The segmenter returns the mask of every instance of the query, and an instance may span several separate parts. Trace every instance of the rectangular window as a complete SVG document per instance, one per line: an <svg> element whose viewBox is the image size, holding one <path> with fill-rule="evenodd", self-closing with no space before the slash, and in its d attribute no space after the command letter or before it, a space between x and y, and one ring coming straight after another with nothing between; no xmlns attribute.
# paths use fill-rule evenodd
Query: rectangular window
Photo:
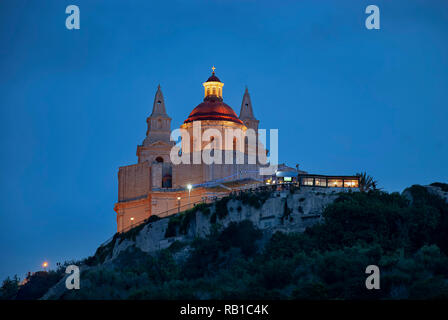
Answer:
<svg viewBox="0 0 448 320"><path fill-rule="evenodd" d="M358 180L344 180L344 187L349 188L357 188L358 186Z"/></svg>
<svg viewBox="0 0 448 320"><path fill-rule="evenodd" d="M324 178L315 178L315 185L317 186L326 187L326 179Z"/></svg>
<svg viewBox="0 0 448 320"><path fill-rule="evenodd" d="M342 179L328 179L328 187L341 187L343 186Z"/></svg>
<svg viewBox="0 0 448 320"><path fill-rule="evenodd" d="M302 178L302 185L309 186L313 186L313 178Z"/></svg>

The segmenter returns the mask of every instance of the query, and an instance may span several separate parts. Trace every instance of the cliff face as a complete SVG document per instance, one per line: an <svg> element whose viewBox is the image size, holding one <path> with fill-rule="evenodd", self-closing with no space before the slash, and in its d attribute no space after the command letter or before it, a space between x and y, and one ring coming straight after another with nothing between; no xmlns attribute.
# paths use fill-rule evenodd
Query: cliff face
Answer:
<svg viewBox="0 0 448 320"><path fill-rule="evenodd" d="M337 198L340 190L313 188L304 188L293 192L288 190L284 191L279 191L261 195L251 195L249 199L231 198L227 201L222 200L215 204L208 206L204 206L192 212L182 213L153 222L140 227L130 236L124 235L105 245L109 247L108 253L105 253L104 263L112 263L117 256L131 246L135 246L144 252L151 253L168 247L175 241L187 241L192 240L196 237L204 237L210 233L213 227L224 228L231 222L237 222L245 220L249 220L259 229L268 234L272 234L278 231L287 232L302 232L309 226L320 220L323 209Z"/></svg>

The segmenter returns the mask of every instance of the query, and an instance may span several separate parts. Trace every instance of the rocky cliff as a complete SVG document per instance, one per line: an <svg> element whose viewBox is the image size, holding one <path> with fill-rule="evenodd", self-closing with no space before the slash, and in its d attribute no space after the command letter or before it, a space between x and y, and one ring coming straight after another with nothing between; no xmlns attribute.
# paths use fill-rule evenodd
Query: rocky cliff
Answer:
<svg viewBox="0 0 448 320"><path fill-rule="evenodd" d="M197 237L204 237L210 233L213 228L225 228L229 223L250 220L254 226L268 234L272 234L277 231L288 232L302 232L309 226L320 220L323 209L337 198L341 190L314 188L303 188L299 190L290 191L290 190L249 194L227 197L211 205L200 205L194 209L139 226L125 234L116 237L103 246L104 252L102 257L104 263L110 263L122 252L128 248L134 246L145 252L150 253L169 247L174 241L189 241Z"/></svg>

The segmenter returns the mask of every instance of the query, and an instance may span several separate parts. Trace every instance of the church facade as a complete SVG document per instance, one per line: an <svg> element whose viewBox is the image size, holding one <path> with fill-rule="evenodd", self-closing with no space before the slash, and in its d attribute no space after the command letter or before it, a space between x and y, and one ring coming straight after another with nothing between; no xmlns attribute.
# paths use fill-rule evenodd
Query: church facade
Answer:
<svg viewBox="0 0 448 320"><path fill-rule="evenodd" d="M118 174L118 200L114 208L117 215L117 231L121 232L128 229L153 215L162 216L170 215L186 209L193 204L225 195L232 191L228 184L252 184L264 182L259 169L267 164L266 148L258 141L258 129L259 121L255 118L249 93L246 87L243 97L239 117L223 99L223 84L214 72L204 83L204 101L194 108L180 127L180 143L171 140L171 119L168 114L160 85L155 95L152 112L148 118L146 136L141 145L137 146L138 163L132 165L120 167ZM215 160L211 163L194 160L200 159L204 153ZM173 155L178 159L182 159L181 163L172 163ZM257 155L255 163L248 158Z"/></svg>

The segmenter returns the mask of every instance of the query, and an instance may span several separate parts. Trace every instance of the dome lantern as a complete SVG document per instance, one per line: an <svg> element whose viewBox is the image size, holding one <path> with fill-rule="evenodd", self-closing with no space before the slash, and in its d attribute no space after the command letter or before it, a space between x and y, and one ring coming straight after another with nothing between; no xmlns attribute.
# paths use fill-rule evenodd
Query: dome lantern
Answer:
<svg viewBox="0 0 448 320"><path fill-rule="evenodd" d="M207 81L203 83L204 89L204 100L205 100L209 98L214 98L222 101L223 97L222 96L222 87L225 85L220 80L215 74L215 69L216 69L213 65L212 70L212 74L207 80Z"/></svg>

